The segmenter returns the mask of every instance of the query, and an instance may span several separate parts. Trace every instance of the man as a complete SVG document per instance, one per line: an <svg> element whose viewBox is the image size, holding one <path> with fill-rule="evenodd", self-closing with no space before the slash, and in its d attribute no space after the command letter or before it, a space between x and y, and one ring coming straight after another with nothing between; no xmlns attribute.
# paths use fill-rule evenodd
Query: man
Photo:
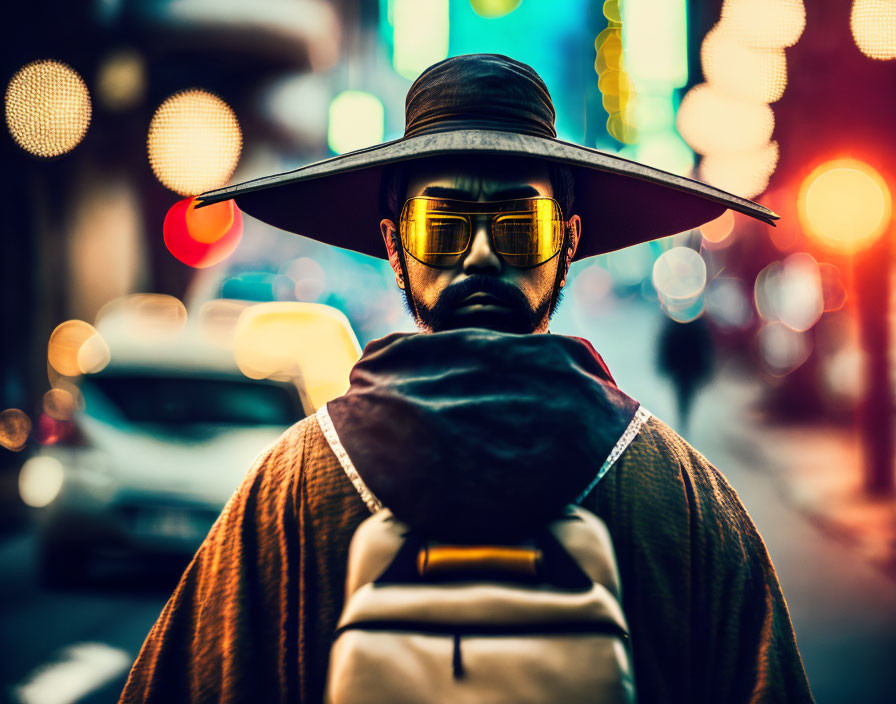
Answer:
<svg viewBox="0 0 896 704"><path fill-rule="evenodd" d="M546 333L572 260L697 226L731 207L768 221L776 216L759 206L706 186L555 139L551 98L534 70L502 55L472 55L449 59L427 69L409 90L405 138L290 172L205 195L206 202L235 197L245 210L275 225L388 259L422 333L390 335L369 345L352 372L350 390L295 426L260 456L194 558L139 654L121 701L322 701L330 645L342 604L348 543L360 522L382 505L432 538L453 540L513 539L553 518L565 504L577 500L605 520L615 545L632 643L637 691L642 702L713 702L812 701L783 597L763 543L731 487L694 449L618 389L599 356L586 341ZM382 245L369 235L379 220Z"/></svg>

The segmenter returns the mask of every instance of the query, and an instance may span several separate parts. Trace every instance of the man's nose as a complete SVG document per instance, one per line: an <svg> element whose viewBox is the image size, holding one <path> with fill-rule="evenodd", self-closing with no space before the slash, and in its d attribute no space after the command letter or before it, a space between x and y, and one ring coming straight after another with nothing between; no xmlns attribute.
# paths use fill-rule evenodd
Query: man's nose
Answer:
<svg viewBox="0 0 896 704"><path fill-rule="evenodd" d="M472 224L474 228L472 244L463 262L463 269L465 273L500 273L502 264L500 259L493 249L489 232L489 224L486 220L474 220Z"/></svg>

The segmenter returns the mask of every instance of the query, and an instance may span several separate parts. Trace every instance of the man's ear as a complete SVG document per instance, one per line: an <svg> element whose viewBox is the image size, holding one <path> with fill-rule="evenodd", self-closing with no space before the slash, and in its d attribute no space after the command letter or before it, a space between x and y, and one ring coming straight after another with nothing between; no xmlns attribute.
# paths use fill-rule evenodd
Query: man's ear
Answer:
<svg viewBox="0 0 896 704"><path fill-rule="evenodd" d="M563 267L564 265L563 275L560 284L561 289L566 283L567 279L567 275L577 248L581 234L581 219L579 215L573 215L566 224L568 231L568 240L567 249L564 254Z"/></svg>
<svg viewBox="0 0 896 704"><path fill-rule="evenodd" d="M398 237L394 223L391 219L385 218L380 221L380 227L384 242L387 251L389 263L396 277L396 282L399 288L404 289L405 286L400 259Z"/></svg>

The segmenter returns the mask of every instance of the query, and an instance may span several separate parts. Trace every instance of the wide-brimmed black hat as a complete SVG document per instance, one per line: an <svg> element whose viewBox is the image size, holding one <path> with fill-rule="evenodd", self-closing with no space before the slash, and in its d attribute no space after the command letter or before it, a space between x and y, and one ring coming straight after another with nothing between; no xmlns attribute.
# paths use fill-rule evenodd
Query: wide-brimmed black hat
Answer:
<svg viewBox="0 0 896 704"><path fill-rule="evenodd" d="M575 180L573 211L582 217L582 234L575 258L579 259L696 228L732 209L770 224L779 216L763 206L708 185L600 151L556 139L554 106L546 86L532 67L497 53L454 56L431 66L418 77L407 93L405 134L403 138L347 153L290 171L201 194L198 198L203 205L234 198L242 211L276 227L324 242L382 258L386 255L377 224L382 217L381 190L383 171L388 165L446 155L515 156L569 165Z"/></svg>

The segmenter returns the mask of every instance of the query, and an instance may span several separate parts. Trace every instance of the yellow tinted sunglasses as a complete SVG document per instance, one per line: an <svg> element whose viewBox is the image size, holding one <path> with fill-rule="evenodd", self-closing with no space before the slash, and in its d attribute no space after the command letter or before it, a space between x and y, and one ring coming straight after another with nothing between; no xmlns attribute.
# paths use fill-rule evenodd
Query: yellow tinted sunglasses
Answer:
<svg viewBox="0 0 896 704"><path fill-rule="evenodd" d="M408 199L402 209L399 228L402 245L407 253L422 264L438 268L449 268L455 265L471 245L475 219L484 218L488 221L493 250L509 265L520 268L530 268L545 263L559 253L563 245L565 223L560 206L552 197L539 197L504 201L474 202L422 197Z"/></svg>

